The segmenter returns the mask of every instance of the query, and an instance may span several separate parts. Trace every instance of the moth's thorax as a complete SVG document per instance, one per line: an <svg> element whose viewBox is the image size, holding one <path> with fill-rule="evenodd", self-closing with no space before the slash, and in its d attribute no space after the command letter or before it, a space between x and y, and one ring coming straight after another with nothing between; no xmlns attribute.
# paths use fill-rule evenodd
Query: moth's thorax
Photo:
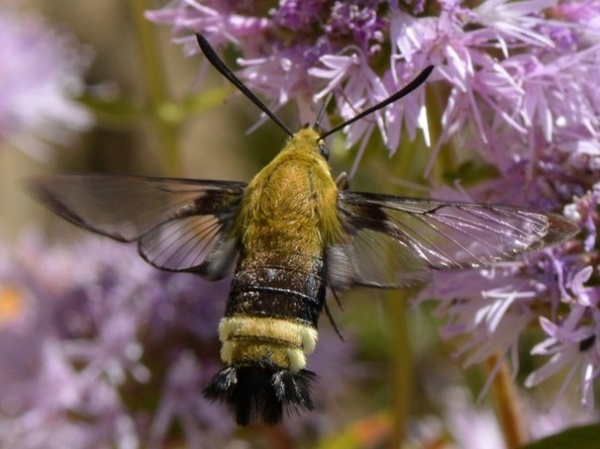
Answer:
<svg viewBox="0 0 600 449"><path fill-rule="evenodd" d="M294 135L274 160L258 173L248 186L239 219L237 229L241 232L242 244L249 252L276 249L280 251L299 251L314 255L321 253L325 245L330 244L338 238L342 230L337 210L338 189L331 175L329 166L319 151L318 144L319 135L312 129L304 128Z"/></svg>

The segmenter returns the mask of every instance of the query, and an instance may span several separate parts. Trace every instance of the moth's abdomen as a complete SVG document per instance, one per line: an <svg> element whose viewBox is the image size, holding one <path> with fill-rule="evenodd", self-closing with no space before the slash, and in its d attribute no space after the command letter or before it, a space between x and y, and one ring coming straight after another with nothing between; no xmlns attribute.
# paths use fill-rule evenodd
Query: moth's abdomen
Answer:
<svg viewBox="0 0 600 449"><path fill-rule="evenodd" d="M224 318L220 323L219 334L223 345L221 354L224 362L230 365L251 365L272 366L297 372L306 366L306 355L314 350L317 339L317 321L323 305L325 286L320 274L320 266L314 266L316 273L303 273L284 268L260 267L239 270L235 275ZM316 265L323 265L320 259Z"/></svg>
<svg viewBox="0 0 600 449"><path fill-rule="evenodd" d="M225 315L219 326L219 334L222 344L221 357L227 367L215 376L205 390L207 398L222 400L234 409L239 424L246 424L255 418L271 424L279 422L286 408L303 408L309 410L313 408L309 390L310 385L316 376L305 368L307 355L314 350L318 338L317 321L323 307L325 294L324 263L322 258L311 258L307 263L299 264L291 261L287 267L275 266L259 256L248 260L242 256L234 277Z"/></svg>

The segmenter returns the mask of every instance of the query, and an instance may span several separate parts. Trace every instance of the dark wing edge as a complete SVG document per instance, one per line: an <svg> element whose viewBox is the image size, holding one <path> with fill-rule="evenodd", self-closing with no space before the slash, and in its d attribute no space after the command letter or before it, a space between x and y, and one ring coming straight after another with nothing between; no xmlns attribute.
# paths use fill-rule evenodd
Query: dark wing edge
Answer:
<svg viewBox="0 0 600 449"><path fill-rule="evenodd" d="M138 252L142 258L152 265L163 270L192 272L209 279L220 279L230 272L237 256L239 243L230 235L234 220L239 210L247 184L239 182L111 175L65 175L61 176L42 176L27 180L26 185L31 195L53 212L77 226L120 242L137 242Z"/></svg>
<svg viewBox="0 0 600 449"><path fill-rule="evenodd" d="M541 249L564 241L576 234L579 230L577 226L558 214L541 212L512 206L437 201L343 190L339 192L338 209L345 230L350 237L347 242L330 247L327 251L329 281L334 288L342 288L354 285L378 288L401 288L421 285L428 280L432 271L482 268L498 262L510 261L523 252Z"/></svg>
<svg viewBox="0 0 600 449"><path fill-rule="evenodd" d="M32 178L26 180L24 184L29 194L37 201L42 204L49 210L64 219L79 227L87 230L110 238L117 241L125 243L134 241L138 236L126 237L118 232L112 232L96 227L89 223L66 203L70 203L60 197L60 191L65 188L69 188L69 183L63 183L67 179L60 176L41 176Z"/></svg>

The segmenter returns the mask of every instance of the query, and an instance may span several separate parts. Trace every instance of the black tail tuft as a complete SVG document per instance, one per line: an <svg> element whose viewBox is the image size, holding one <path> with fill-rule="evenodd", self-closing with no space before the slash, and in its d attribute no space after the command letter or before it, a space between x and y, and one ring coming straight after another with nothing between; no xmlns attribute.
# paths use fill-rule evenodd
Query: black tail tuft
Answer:
<svg viewBox="0 0 600 449"><path fill-rule="evenodd" d="M225 368L218 373L205 388L203 393L206 398L213 401L218 400L225 402L234 411L238 425L246 425L251 421L258 420L274 426L282 420L284 410L286 411L303 409L310 410L314 408L310 395L310 387L317 377L315 373L305 370L294 373L288 370L281 370L258 367L247 366L238 368L232 367Z"/></svg>

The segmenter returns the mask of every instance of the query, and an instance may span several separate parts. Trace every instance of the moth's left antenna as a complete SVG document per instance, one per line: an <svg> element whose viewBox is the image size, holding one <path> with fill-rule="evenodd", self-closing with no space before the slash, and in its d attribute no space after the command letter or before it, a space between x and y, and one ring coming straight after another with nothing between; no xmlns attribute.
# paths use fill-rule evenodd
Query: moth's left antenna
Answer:
<svg viewBox="0 0 600 449"><path fill-rule="evenodd" d="M366 116L394 102L410 93L424 83L435 67L430 65L421 71L418 76L408 84L387 98L371 107L361 112L350 119L321 134L322 139L332 134Z"/></svg>
<svg viewBox="0 0 600 449"><path fill-rule="evenodd" d="M241 81L218 56L212 47L203 35L200 34L196 34L198 43L203 53L210 63L227 79L251 101L279 126L291 137L293 133L250 89L246 86Z"/></svg>

